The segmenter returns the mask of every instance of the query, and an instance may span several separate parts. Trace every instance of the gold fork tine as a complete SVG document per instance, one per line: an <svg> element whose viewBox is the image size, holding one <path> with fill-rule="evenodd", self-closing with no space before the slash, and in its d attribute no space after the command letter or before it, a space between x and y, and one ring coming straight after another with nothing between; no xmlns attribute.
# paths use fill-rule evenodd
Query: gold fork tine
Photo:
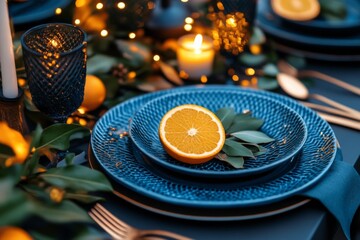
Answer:
<svg viewBox="0 0 360 240"><path fill-rule="evenodd" d="M101 205L98 203L96 203L94 207L99 213L101 213L109 218L113 221L119 225L114 225L117 226L119 228L126 230L127 230L131 227L129 225L124 222L120 220L111 213Z"/></svg>
<svg viewBox="0 0 360 240"><path fill-rule="evenodd" d="M160 230L143 230L137 229L127 224L116 217L101 205L97 203L89 212L90 217L91 217L107 232L115 239L146 239L144 238L151 239L168 239L170 238L180 240L187 240L191 239L168 231Z"/></svg>
<svg viewBox="0 0 360 240"><path fill-rule="evenodd" d="M88 213L91 218L102 228L113 238L116 239L124 239L125 237L126 236L121 236L116 232L114 232L112 228L108 227L106 220L105 222L101 215L99 217L99 214L95 212L94 213L90 211L89 213Z"/></svg>

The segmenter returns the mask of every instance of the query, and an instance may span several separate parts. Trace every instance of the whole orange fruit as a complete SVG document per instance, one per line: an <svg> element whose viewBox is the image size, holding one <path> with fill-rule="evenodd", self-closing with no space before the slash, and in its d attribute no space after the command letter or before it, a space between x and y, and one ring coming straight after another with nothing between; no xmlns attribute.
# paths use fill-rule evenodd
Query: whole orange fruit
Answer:
<svg viewBox="0 0 360 240"><path fill-rule="evenodd" d="M31 240L33 239L27 232L22 229L18 227L8 226L4 227L1 227L0 230L0 240Z"/></svg>
<svg viewBox="0 0 360 240"><path fill-rule="evenodd" d="M92 111L96 109L104 102L106 95L106 89L104 83L97 77L93 75L86 75L86 80L84 92L84 98L82 103L80 107L86 111Z"/></svg>

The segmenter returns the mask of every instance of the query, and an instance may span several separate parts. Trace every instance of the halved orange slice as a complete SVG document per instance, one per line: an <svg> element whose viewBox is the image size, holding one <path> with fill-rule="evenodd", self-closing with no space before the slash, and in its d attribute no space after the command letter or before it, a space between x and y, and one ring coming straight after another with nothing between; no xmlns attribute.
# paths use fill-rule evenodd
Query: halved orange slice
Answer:
<svg viewBox="0 0 360 240"><path fill-rule="evenodd" d="M282 17L290 20L301 21L306 21L311 20L318 16L320 12L320 5L318 1L316 0L271 0L271 5L275 13Z"/></svg>
<svg viewBox="0 0 360 240"><path fill-rule="evenodd" d="M160 140L168 154L178 160L190 164L199 164L210 160L220 152L224 144L226 138L224 129L221 122L213 112L201 106L190 104L186 104L174 108L167 112L162 119L159 128L159 132Z"/></svg>

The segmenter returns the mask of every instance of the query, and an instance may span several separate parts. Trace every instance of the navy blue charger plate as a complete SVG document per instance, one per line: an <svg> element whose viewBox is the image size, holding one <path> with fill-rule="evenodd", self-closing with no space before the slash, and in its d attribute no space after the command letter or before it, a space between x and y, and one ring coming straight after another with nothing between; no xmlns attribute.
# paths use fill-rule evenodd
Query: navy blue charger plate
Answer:
<svg viewBox="0 0 360 240"><path fill-rule="evenodd" d="M283 104L270 98L247 92L231 92L219 89L219 90L199 92L177 92L157 98L144 105L135 115L132 119L129 132L131 138L137 148L152 160L163 167L179 173L197 177L212 178L225 178L242 177L261 173L269 171L290 160L299 152L305 142L307 134L306 124L303 120L295 111ZM243 169L237 169L225 162L214 159L208 162L201 164L188 164L178 161L167 154L162 145L159 138L158 131L161 119L167 112L173 108L185 104L194 104L202 106L214 112L223 107L232 107L237 114L247 110L252 111L252 116L265 120L261 130L276 141L263 145L268 151L264 154L259 156L255 159L249 159L245 161Z"/></svg>
<svg viewBox="0 0 360 240"><path fill-rule="evenodd" d="M317 182L327 171L335 159L336 151L336 142L334 133L329 125L313 111L284 96L268 92L225 86L209 86L207 87L186 87L152 93L137 97L118 105L110 110L98 121L93 130L91 140L91 144L96 161L107 175L122 186L147 197L162 202L170 203L174 205L204 208L226 208L256 206L277 202L295 195ZM192 92L214 91L223 90L231 92L249 92L262 96L266 96L281 102L296 111L304 120L308 129L308 136L300 155L294 167L282 174L266 181L245 185L241 181L221 182L202 182L186 178L179 179L168 175L165 177L156 171L151 170L145 162L136 160L131 147L132 142L128 137L123 137L122 133L128 130L129 122L136 111L149 101L168 93L185 91Z"/></svg>

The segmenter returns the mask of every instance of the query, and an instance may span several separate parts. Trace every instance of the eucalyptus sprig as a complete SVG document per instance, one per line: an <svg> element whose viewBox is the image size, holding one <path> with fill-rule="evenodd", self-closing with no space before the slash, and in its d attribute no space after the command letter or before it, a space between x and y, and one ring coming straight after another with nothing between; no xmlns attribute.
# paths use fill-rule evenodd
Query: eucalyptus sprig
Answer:
<svg viewBox="0 0 360 240"><path fill-rule="evenodd" d="M254 159L258 156L265 153L267 149L259 144L269 143L275 140L259 130L264 123L264 120L251 116L251 112L249 111L242 113L236 113L233 108L220 108L215 114L220 119L225 130L226 136L225 143L220 153L215 157L220 160L227 162L235 168L244 168L244 163L248 158L249 160Z"/></svg>

